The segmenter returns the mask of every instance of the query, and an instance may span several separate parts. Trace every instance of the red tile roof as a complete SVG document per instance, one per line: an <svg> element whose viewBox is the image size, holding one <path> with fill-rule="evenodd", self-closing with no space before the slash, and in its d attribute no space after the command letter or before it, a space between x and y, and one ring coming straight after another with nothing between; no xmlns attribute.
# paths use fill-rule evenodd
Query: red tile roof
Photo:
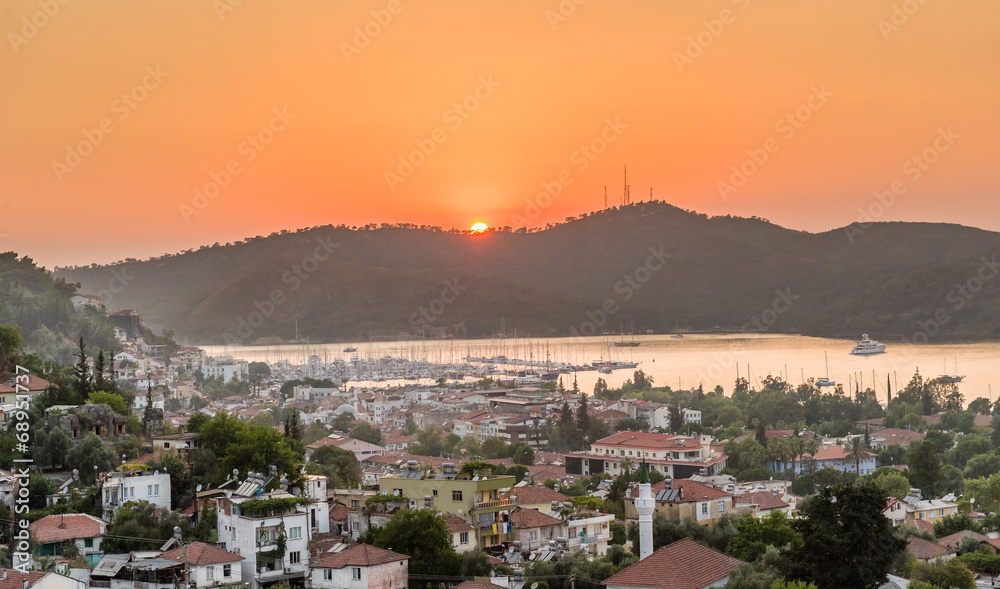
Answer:
<svg viewBox="0 0 1000 589"><path fill-rule="evenodd" d="M365 544L357 543L336 553L324 553L313 566L320 568L340 569L349 566L357 566L361 567L379 565L409 559L409 556Z"/></svg>
<svg viewBox="0 0 1000 589"><path fill-rule="evenodd" d="M548 504L554 501L564 502L569 498L566 495L542 485L533 486L517 487L511 489L506 496L517 496L519 505L535 505Z"/></svg>
<svg viewBox="0 0 1000 589"><path fill-rule="evenodd" d="M661 589L698 589L719 581L725 578L742 563L739 560L685 538L659 549L646 558L626 568L609 578L604 583L609 589L613 587L651 587Z"/></svg>
<svg viewBox="0 0 1000 589"><path fill-rule="evenodd" d="M66 514L62 515L50 515L42 518L30 524L29 527L39 544L47 544L83 538L91 538L102 537L105 533L105 523L98 518L85 514Z"/></svg>
<svg viewBox="0 0 1000 589"><path fill-rule="evenodd" d="M730 498L731 494L711 486L688 479L675 479L662 481L651 486L651 494L655 498L659 492L665 490L669 482L671 488L680 492L680 497L672 502L692 502ZM639 486L635 486L625 495L629 498L637 498L639 494Z"/></svg>
<svg viewBox="0 0 1000 589"><path fill-rule="evenodd" d="M494 584L484 580L472 580L466 581L452 587L452 589L506 589L505 587Z"/></svg>
<svg viewBox="0 0 1000 589"><path fill-rule="evenodd" d="M0 589L22 589L23 585L23 580L27 579L29 587L38 582L41 578L45 577L48 573L37 571L32 571L27 573L23 573L15 569L8 569L4 568L0 570Z"/></svg>
<svg viewBox="0 0 1000 589"><path fill-rule="evenodd" d="M746 493L735 498L735 505L748 504L754 504L758 505L758 509L762 511L766 510L781 509L790 505L770 492L764 491L758 492Z"/></svg>
<svg viewBox="0 0 1000 589"><path fill-rule="evenodd" d="M451 534L474 530L475 528L464 519L450 513L441 514L445 517L447 526Z"/></svg>
<svg viewBox="0 0 1000 589"><path fill-rule="evenodd" d="M193 542L184 547L176 548L162 553L160 557L166 559L175 560L181 562L186 562L191 565L205 565L236 562L244 559L244 557L213 545L210 545L203 542ZM188 552L185 559L185 550Z"/></svg>
<svg viewBox="0 0 1000 589"><path fill-rule="evenodd" d="M909 536L907 550L919 559L925 560L929 560L945 556L951 552L948 548L916 536Z"/></svg>
<svg viewBox="0 0 1000 589"><path fill-rule="evenodd" d="M594 442L593 446L619 446L629 448L661 449L672 448L688 448L692 449L701 448L700 442L696 439L688 437L653 433L624 431Z"/></svg>
<svg viewBox="0 0 1000 589"><path fill-rule="evenodd" d="M16 383L13 378L9 381L4 383L0 383L0 394L6 394L18 392L17 384L27 388L28 392L44 392L52 383L34 375L28 374L28 383ZM19 390L23 392L24 388Z"/></svg>
<svg viewBox="0 0 1000 589"><path fill-rule="evenodd" d="M330 513L329 519L333 521L341 522L345 521L348 515L351 511L343 504L337 503L333 508Z"/></svg>
<svg viewBox="0 0 1000 589"><path fill-rule="evenodd" d="M969 530L962 530L962 531L946 536L937 540L937 544L953 549L957 549L964 538L969 537L973 538L977 542L989 542L989 538L976 532Z"/></svg>
<svg viewBox="0 0 1000 589"><path fill-rule="evenodd" d="M534 509L518 509L510 513L510 520L515 528L522 529L538 528L547 526L562 525L563 521Z"/></svg>

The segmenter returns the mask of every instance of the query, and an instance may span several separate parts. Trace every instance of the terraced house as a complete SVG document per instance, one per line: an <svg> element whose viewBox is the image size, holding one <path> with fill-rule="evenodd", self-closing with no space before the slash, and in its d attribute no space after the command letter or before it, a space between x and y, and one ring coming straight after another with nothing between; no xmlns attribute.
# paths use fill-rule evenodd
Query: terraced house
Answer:
<svg viewBox="0 0 1000 589"><path fill-rule="evenodd" d="M635 468L644 459L650 469L660 471L668 478L688 478L694 475L713 476L726 467L727 456L711 449L711 436L691 437L664 434L624 431L591 443L590 452L573 452L565 455L565 473L586 476L604 472L616 476L627 468Z"/></svg>

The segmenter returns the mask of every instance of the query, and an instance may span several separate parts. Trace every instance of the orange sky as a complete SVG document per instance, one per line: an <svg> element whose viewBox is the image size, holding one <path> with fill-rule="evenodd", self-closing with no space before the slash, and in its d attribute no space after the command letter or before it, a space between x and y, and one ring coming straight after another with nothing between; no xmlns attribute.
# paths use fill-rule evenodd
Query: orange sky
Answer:
<svg viewBox="0 0 1000 589"><path fill-rule="evenodd" d="M604 185L612 205L622 196L622 166L627 163L633 201L653 197L708 214L758 215L789 227L819 232L850 223L896 180L902 190L878 220L938 220L1000 230L996 165L1000 156L1000 4L992 0L806 2L743 0L596 0L356 1L173 0L169 2L9 0L0 9L0 81L0 251L12 249L50 266L139 258L291 228L331 223L408 222L466 228L479 219L493 225L542 224L603 207ZM557 186L562 173L562 194L535 211L543 181ZM431 154L415 156L406 177L388 178L421 142ZM737 189L727 190L735 164L753 172ZM196 200L214 176L226 184L213 199ZM926 150L933 163L903 165ZM578 150L590 144L604 152L586 157ZM782 123L787 113L809 120ZM763 164L747 162L749 149ZM366 26L374 38L357 37Z"/></svg>

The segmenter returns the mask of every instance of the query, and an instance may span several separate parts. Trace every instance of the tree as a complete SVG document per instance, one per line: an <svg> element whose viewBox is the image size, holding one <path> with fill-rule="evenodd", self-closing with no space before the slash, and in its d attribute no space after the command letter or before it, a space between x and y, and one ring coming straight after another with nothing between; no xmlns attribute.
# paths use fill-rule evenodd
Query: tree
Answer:
<svg viewBox="0 0 1000 589"><path fill-rule="evenodd" d="M895 497L902 500L907 494L910 488L910 481L902 473L895 469L889 468L882 468L872 475L873 482L881 488L888 497Z"/></svg>
<svg viewBox="0 0 1000 589"><path fill-rule="evenodd" d="M513 462L518 465L530 466L534 464L535 456L533 449L524 442L520 442L514 447Z"/></svg>
<svg viewBox="0 0 1000 589"><path fill-rule="evenodd" d="M109 446L105 444L99 436L91 432L86 435L83 439L71 447L66 454L65 464L68 468L78 470L81 481L87 484L94 483L96 472L109 472L118 466L118 460L116 452Z"/></svg>
<svg viewBox="0 0 1000 589"><path fill-rule="evenodd" d="M350 432L350 437L368 442L377 445L382 445L382 436L381 431L366 423L361 423L354 427Z"/></svg>
<svg viewBox="0 0 1000 589"><path fill-rule="evenodd" d="M978 397L969 403L968 407L968 411L972 412L979 415L991 415L992 406L988 398Z"/></svg>
<svg viewBox="0 0 1000 589"><path fill-rule="evenodd" d="M945 564L938 562L925 564L918 562L913 571L912 579L926 583L944 589L977 589L973 574L964 564L962 560L952 559Z"/></svg>
<svg viewBox="0 0 1000 589"><path fill-rule="evenodd" d="M588 406L587 395L582 395L577 411L577 423L581 436L586 438L590 430L590 419L588 411ZM574 376L574 388L576 385L576 381Z"/></svg>
<svg viewBox="0 0 1000 589"><path fill-rule="evenodd" d="M75 366L74 373L76 380L75 384L77 392L85 398L93 391L92 375L91 368L88 362L86 353L84 340L81 335L78 344L78 349L77 362Z"/></svg>
<svg viewBox="0 0 1000 589"><path fill-rule="evenodd" d="M266 377L270 376L271 372L270 366L266 363L262 362L251 362L248 366L248 377L254 394L258 394Z"/></svg>
<svg viewBox="0 0 1000 589"><path fill-rule="evenodd" d="M90 393L87 404L104 404L120 415L126 415L130 412L124 400L120 395L99 390Z"/></svg>
<svg viewBox="0 0 1000 589"><path fill-rule="evenodd" d="M145 549L154 550L172 536L174 527L179 526L184 530L189 527L174 512L168 511L159 512L155 505L144 501L126 503L118 508L101 544L102 550L117 553L127 553L137 548L137 539L142 539L138 545Z"/></svg>
<svg viewBox="0 0 1000 589"><path fill-rule="evenodd" d="M887 575L897 557L906 547L905 541L894 533L892 525L882 513L886 503L886 494L877 486L867 481L859 484L825 488L805 504L801 510L803 517L793 522L792 527L801 535L802 544L789 550L786 566L789 578L813 582L821 589L838 589L844 587L855 587L861 589L877 588L887 580Z"/></svg>
<svg viewBox="0 0 1000 589"><path fill-rule="evenodd" d="M196 413L190 417L185 426L185 431L192 433L199 433L202 426L204 426L211 419L206 415L202 413Z"/></svg>
<svg viewBox="0 0 1000 589"><path fill-rule="evenodd" d="M683 413L679 404L676 403L668 405L668 409L669 421L671 432L678 434L683 427L684 421Z"/></svg>
<svg viewBox="0 0 1000 589"><path fill-rule="evenodd" d="M788 546L795 546L802 542L798 533L793 529L784 513L780 511L772 511L768 516L759 519L752 514L745 515L736 522L737 536L726 550L726 553L746 562L752 562L763 555L769 545L781 550Z"/></svg>
<svg viewBox="0 0 1000 589"><path fill-rule="evenodd" d="M17 364L25 345L24 341L20 334L19 330L16 326L7 324L0 324L0 377L14 372Z"/></svg>
<svg viewBox="0 0 1000 589"><path fill-rule="evenodd" d="M360 483L362 479L360 465L354 453L345 449L330 445L318 448L311 456L311 462L321 465L326 475L330 480L330 485L349 487Z"/></svg>
<svg viewBox="0 0 1000 589"><path fill-rule="evenodd" d="M346 411L339 414L332 420L331 427L336 431L345 432L345 433L350 431L352 423L355 421L355 417L351 411Z"/></svg>
<svg viewBox="0 0 1000 589"><path fill-rule="evenodd" d="M912 486L919 487L924 498L932 498L942 478L936 443L930 439L926 439L916 444L912 444L907 456L907 462L909 469L908 477Z"/></svg>
<svg viewBox="0 0 1000 589"><path fill-rule="evenodd" d="M487 554L481 550L473 550L461 555L461 561L460 574L464 577L484 577L489 576L493 569Z"/></svg>
<svg viewBox="0 0 1000 589"><path fill-rule="evenodd" d="M847 449L848 453L847 458L854 462L856 467L855 472L861 475L860 464L861 461L868 458L867 445L864 440L858 437L855 437L850 439Z"/></svg>
<svg viewBox="0 0 1000 589"><path fill-rule="evenodd" d="M414 575L452 576L461 573L461 561L452 545L452 536L448 528L444 517L430 510L406 508L399 511L382 527L372 528L361 538L361 542L387 549L410 556L409 574Z"/></svg>

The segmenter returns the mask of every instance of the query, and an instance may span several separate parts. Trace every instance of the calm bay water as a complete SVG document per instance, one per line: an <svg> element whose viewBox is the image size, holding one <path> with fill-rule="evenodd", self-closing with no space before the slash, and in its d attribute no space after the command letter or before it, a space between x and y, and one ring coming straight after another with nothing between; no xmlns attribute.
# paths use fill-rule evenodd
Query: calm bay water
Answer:
<svg viewBox="0 0 1000 589"><path fill-rule="evenodd" d="M989 342L924 345L890 342L886 353L870 356L853 356L849 353L855 341L788 335L764 334L694 335L678 338L662 335L635 336L642 345L632 348L619 348L610 344L617 338L601 337L486 340L453 340L366 342L314 345L253 346L203 346L209 355L229 355L250 361L305 363L307 353L332 361L337 358L348 360L353 355L342 351L347 346L357 347L359 357L378 358L387 355L440 363L461 363L466 355L481 356L504 355L511 358L570 363L580 365L603 359L633 361L659 385L688 389L702 384L707 392L720 384L729 393L737 376L748 377L754 387L769 374L781 375L795 386L805 379L827 376L846 388L857 379L865 387L875 386L879 400L885 400L888 376L895 391L904 386L918 368L925 377L952 374L966 375L959 386L967 401L1000 393L1000 342ZM607 374L589 370L576 373L580 389L591 392L598 378L604 378L610 387L618 387L634 373L630 368ZM561 376L567 388L572 385L573 373Z"/></svg>

